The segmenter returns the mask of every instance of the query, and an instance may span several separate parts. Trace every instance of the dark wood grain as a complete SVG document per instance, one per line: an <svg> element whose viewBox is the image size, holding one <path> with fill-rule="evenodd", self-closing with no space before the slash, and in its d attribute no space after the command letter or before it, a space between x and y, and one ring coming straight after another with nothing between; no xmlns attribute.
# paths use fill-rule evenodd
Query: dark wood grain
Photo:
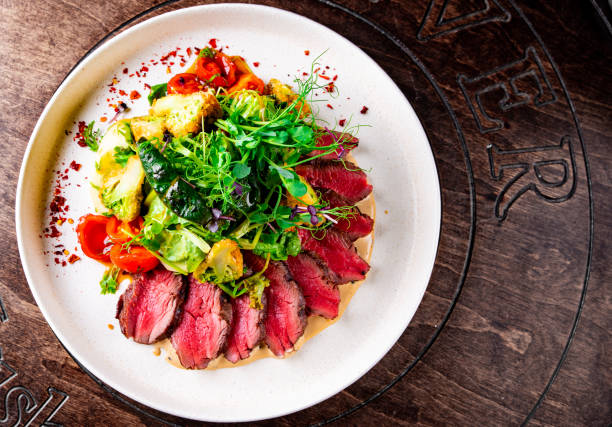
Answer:
<svg viewBox="0 0 612 427"><path fill-rule="evenodd" d="M410 326L385 358L358 382L319 405L282 418L258 423L262 425L301 425L324 422L349 411L338 424L365 425L517 425L527 420L534 425L608 425L612 420L611 299L610 282L612 219L611 199L612 83L609 72L612 56L612 37L593 4L597 4L610 17L606 2L541 2L536 8L526 1L494 0L339 1L350 12L316 1L275 0L262 3L291 10L323 23L358 44L386 70L413 105L430 139L442 185L443 217L438 257L428 290ZM52 420L67 425L129 425L196 424L146 408L97 383L80 368L54 336L34 302L21 268L15 235L14 204L19 167L28 140L40 113L66 74L89 49L128 20L156 5L162 5L118 30L164 12L200 3L184 0L165 5L145 0L93 2L39 0L28 2L0 1L0 80L5 91L0 101L0 145L4 161L0 173L2 204L0 294L2 305L0 330L0 404L7 395L9 423L17 421L19 392L24 406L29 394L41 408L52 386L51 398L33 423L40 424L62 400L59 390L69 396ZM568 168L567 180L559 187L546 187L534 172L534 161L564 160ZM489 151L494 155L494 166L526 163L525 175L512 184L521 169L505 168L503 177L491 172ZM377 400L369 399L400 376L404 376ZM547 170L549 180L559 179L559 167ZM511 98L502 108L504 84ZM436 21L446 2L445 20ZM499 214L515 195L504 216ZM497 199L507 185L507 197Z"/></svg>

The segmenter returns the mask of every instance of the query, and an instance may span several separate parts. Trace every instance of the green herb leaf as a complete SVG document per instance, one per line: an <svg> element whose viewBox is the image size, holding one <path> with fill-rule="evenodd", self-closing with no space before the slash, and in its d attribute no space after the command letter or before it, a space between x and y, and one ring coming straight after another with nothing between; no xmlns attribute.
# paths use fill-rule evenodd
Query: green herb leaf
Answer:
<svg viewBox="0 0 612 427"><path fill-rule="evenodd" d="M294 141L298 143L305 144L309 143L313 138L313 131L311 127L305 126L294 127L289 129L288 132L291 137Z"/></svg>
<svg viewBox="0 0 612 427"><path fill-rule="evenodd" d="M118 288L118 284L117 279L120 272L120 268L113 266L106 270L100 282L101 294L115 294Z"/></svg>
<svg viewBox="0 0 612 427"><path fill-rule="evenodd" d="M256 245L253 251L256 255L263 256L270 254L272 260L286 260L288 256L296 256L301 251L301 243L299 237L296 232L285 232L269 235L262 235L261 241Z"/></svg>
<svg viewBox="0 0 612 427"><path fill-rule="evenodd" d="M91 121L85 129L83 133L83 137L84 141L90 149L94 152L98 150L99 143L101 139L101 133L99 129L94 131L93 127L96 121Z"/></svg>
<svg viewBox="0 0 612 427"><path fill-rule="evenodd" d="M299 180L291 180L293 181L288 181L286 184L287 189L291 195L297 198L304 196L307 192L307 188L306 185Z"/></svg>
<svg viewBox="0 0 612 427"><path fill-rule="evenodd" d="M274 165L270 165L270 169L276 171L282 179L289 180L293 180L294 178L294 173L288 170L278 166Z"/></svg>
<svg viewBox="0 0 612 427"><path fill-rule="evenodd" d="M243 163L239 163L234 166L234 167L232 171L232 175L237 179L242 179L246 177L250 174L251 170L251 168L245 164Z"/></svg>
<svg viewBox="0 0 612 427"><path fill-rule="evenodd" d="M156 99L163 97L167 95L167 83L163 83L151 86L150 92L148 96L148 101L151 106L153 102Z"/></svg>
<svg viewBox="0 0 612 427"><path fill-rule="evenodd" d="M210 47L206 47L202 49L201 49L198 55L198 57L203 57L214 58L215 54L215 53Z"/></svg>
<svg viewBox="0 0 612 427"><path fill-rule="evenodd" d="M129 147L123 147L117 146L113 149L115 150L113 157L116 163L117 163L123 167L125 167L130 157L136 153Z"/></svg>

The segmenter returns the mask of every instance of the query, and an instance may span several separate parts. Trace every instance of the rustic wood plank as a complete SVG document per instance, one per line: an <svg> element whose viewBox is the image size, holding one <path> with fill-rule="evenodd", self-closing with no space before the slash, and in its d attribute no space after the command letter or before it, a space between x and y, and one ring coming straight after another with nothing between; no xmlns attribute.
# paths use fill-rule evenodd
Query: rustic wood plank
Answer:
<svg viewBox="0 0 612 427"><path fill-rule="evenodd" d="M581 298L589 256L589 198L585 158L590 166L595 214L595 233L589 289L573 343L554 383L531 418L533 425L608 425L612 417L612 382L610 294L611 181L609 144L612 137L612 86L609 76L611 38L591 3L564 1L531 6L525 1L449 1L442 21L436 21L446 1L341 1L359 17L313 0L299 2L269 0L263 3L292 10L321 22L358 44L390 74L415 108L432 144L442 184L443 218L439 253L428 291L410 327L384 359L357 383L317 406L261 425L301 425L329 420L367 400L412 365L406 376L385 394L341 421L352 425L485 425L520 424L530 414L549 382L566 347ZM47 399L49 386L70 395L52 420L69 425L162 425L161 420L182 424L195 424L145 408L136 402L123 403L85 374L58 342L36 306L21 270L14 230L15 187L26 142L44 106L69 70L96 42L130 18L161 2L115 0L94 2L36 0L0 2L1 53L0 76L6 94L0 100L0 145L5 166L0 171L0 199L3 203L0 239L3 266L0 270L0 319L1 376L16 376L0 389L0 397L9 395L10 420L16 420L17 384L23 385L39 405ZM496 204L502 211L523 184L510 184L507 197L496 203L509 178L494 179L490 170L489 145L497 146L495 165L509 165L514 158L533 166L533 161L563 159L570 168L567 182L556 188L544 188L536 175L526 174L524 184L540 185L518 196L502 221L495 217ZM63 399L61 394L51 390L51 399L36 420L41 423ZM563 85L573 100L587 152L585 156ZM144 16L139 20L198 2L178 1ZM399 46L359 18L378 24L399 40ZM541 45L520 13L524 13L543 38ZM504 83L512 105L499 106L504 94ZM559 145L551 158L541 147ZM472 211L474 230L473 247L469 242ZM473 177L473 201L470 194L470 173ZM527 69L533 73L519 77Z"/></svg>

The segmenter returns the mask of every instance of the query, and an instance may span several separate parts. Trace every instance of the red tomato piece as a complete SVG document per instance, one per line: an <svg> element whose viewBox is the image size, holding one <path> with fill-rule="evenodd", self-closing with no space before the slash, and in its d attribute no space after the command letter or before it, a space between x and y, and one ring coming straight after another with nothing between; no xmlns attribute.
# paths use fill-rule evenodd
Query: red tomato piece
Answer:
<svg viewBox="0 0 612 427"><path fill-rule="evenodd" d="M128 223L119 220L114 216L108 220L106 227L106 232L110 238L115 243L125 243L140 232L144 223L144 219L140 217Z"/></svg>
<svg viewBox="0 0 612 427"><path fill-rule="evenodd" d="M131 246L127 249L124 249L122 243L118 243L113 245L110 251L110 260L119 268L130 273L146 272L155 268L159 264L159 260L150 252L142 246Z"/></svg>
<svg viewBox="0 0 612 427"><path fill-rule="evenodd" d="M237 82L228 90L228 93L231 93L242 90L252 90L256 91L260 94L263 94L265 87L265 85L263 81L253 74L241 74Z"/></svg>
<svg viewBox="0 0 612 427"><path fill-rule="evenodd" d="M226 81L226 88L234 84L236 80L236 74L237 68L231 58L221 52L217 52L214 58L216 64L222 69L224 77Z"/></svg>
<svg viewBox="0 0 612 427"><path fill-rule="evenodd" d="M89 257L99 261L110 262L109 250L112 243L107 235L106 228L109 218L101 215L88 214L80 218L76 229L79 242L84 253Z"/></svg>
<svg viewBox="0 0 612 427"><path fill-rule="evenodd" d="M202 86L198 80L196 74L190 73L181 73L176 75L170 79L167 85L167 90L168 94L190 94L201 90Z"/></svg>
<svg viewBox="0 0 612 427"><path fill-rule="evenodd" d="M227 80L222 76L222 71L218 64L211 59L205 56L202 56L197 59L196 64L196 72L197 76L200 80L206 84L216 87L223 87L227 86Z"/></svg>

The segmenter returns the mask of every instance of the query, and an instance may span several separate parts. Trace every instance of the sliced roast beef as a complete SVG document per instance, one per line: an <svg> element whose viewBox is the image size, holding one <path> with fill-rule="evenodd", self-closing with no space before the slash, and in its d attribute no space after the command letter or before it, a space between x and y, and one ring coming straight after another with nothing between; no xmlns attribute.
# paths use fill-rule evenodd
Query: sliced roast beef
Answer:
<svg viewBox="0 0 612 427"><path fill-rule="evenodd" d="M290 256L287 261L287 265L292 276L299 285L304 295L306 306L310 313L315 315L319 315L329 319L337 318L340 301L340 294L337 286L328 279L327 268L312 257L306 254L302 253L295 256Z"/></svg>
<svg viewBox="0 0 612 427"><path fill-rule="evenodd" d="M264 292L267 300L266 316L264 321L266 337L265 342L273 353L277 356L282 356L287 352L293 349L296 342L303 335L306 325L306 314L304 297L298 285L292 278L285 264L277 261L271 261L263 275L271 282ZM265 261L261 258L248 251L243 251L244 262L254 271L261 271L265 265Z"/></svg>
<svg viewBox="0 0 612 427"><path fill-rule="evenodd" d="M342 146L338 148L333 152L320 157L321 160L336 160L339 158L343 157L350 151L358 146L359 139L347 133L342 133L334 131L325 131L317 138L316 143L317 147L325 148L337 142ZM323 150L314 150L308 154L308 158L321 153Z"/></svg>
<svg viewBox="0 0 612 427"><path fill-rule="evenodd" d="M334 224L334 228L339 231L345 233L348 238L352 241L368 235L372 232L374 223L373 219L367 215L363 214L357 207L353 207L354 213L347 218L336 219L337 223ZM328 190L322 193L322 199L329 204L331 208L353 205L349 201L339 195L331 190Z"/></svg>
<svg viewBox="0 0 612 427"><path fill-rule="evenodd" d="M252 349L260 343L265 338L265 328L264 324L266 304L265 293L262 297L262 301L263 309L254 308L250 306L250 298L248 294L245 294L232 300L232 324L228 339L228 344L225 353L226 359L233 363L237 362L248 357Z"/></svg>
<svg viewBox="0 0 612 427"><path fill-rule="evenodd" d="M229 333L232 317L232 311L230 303L219 287L210 283L201 283L192 276L189 276L189 288L181 317L179 322L171 336L171 341L183 367L190 369L203 369L224 350Z"/></svg>
<svg viewBox="0 0 612 427"><path fill-rule="evenodd" d="M347 237L340 233L332 229L327 230L319 236L313 237L310 231L305 229L299 229L298 234L301 241L302 249L308 252L321 260L329 269L333 275L333 280L337 283L345 283L358 280L363 280L370 267L358 254Z"/></svg>
<svg viewBox="0 0 612 427"><path fill-rule="evenodd" d="M372 231L374 222L371 217L360 212L356 206L354 214L347 218L343 218L337 219L337 223L333 225L335 230L343 232L352 242L359 238L369 235Z"/></svg>
<svg viewBox="0 0 612 427"><path fill-rule="evenodd" d="M304 178L314 187L332 190L339 194L353 204L364 198L370 194L372 190L372 186L368 183L366 174L355 165L349 162L314 161L305 164L299 165L295 168L296 173Z"/></svg>
<svg viewBox="0 0 612 427"><path fill-rule="evenodd" d="M175 318L180 311L180 307L184 298L184 281L182 276L161 268L135 275L134 280L118 300L116 317L119 321L122 333L128 338L132 337L137 343L151 344L165 337L175 322Z"/></svg>

